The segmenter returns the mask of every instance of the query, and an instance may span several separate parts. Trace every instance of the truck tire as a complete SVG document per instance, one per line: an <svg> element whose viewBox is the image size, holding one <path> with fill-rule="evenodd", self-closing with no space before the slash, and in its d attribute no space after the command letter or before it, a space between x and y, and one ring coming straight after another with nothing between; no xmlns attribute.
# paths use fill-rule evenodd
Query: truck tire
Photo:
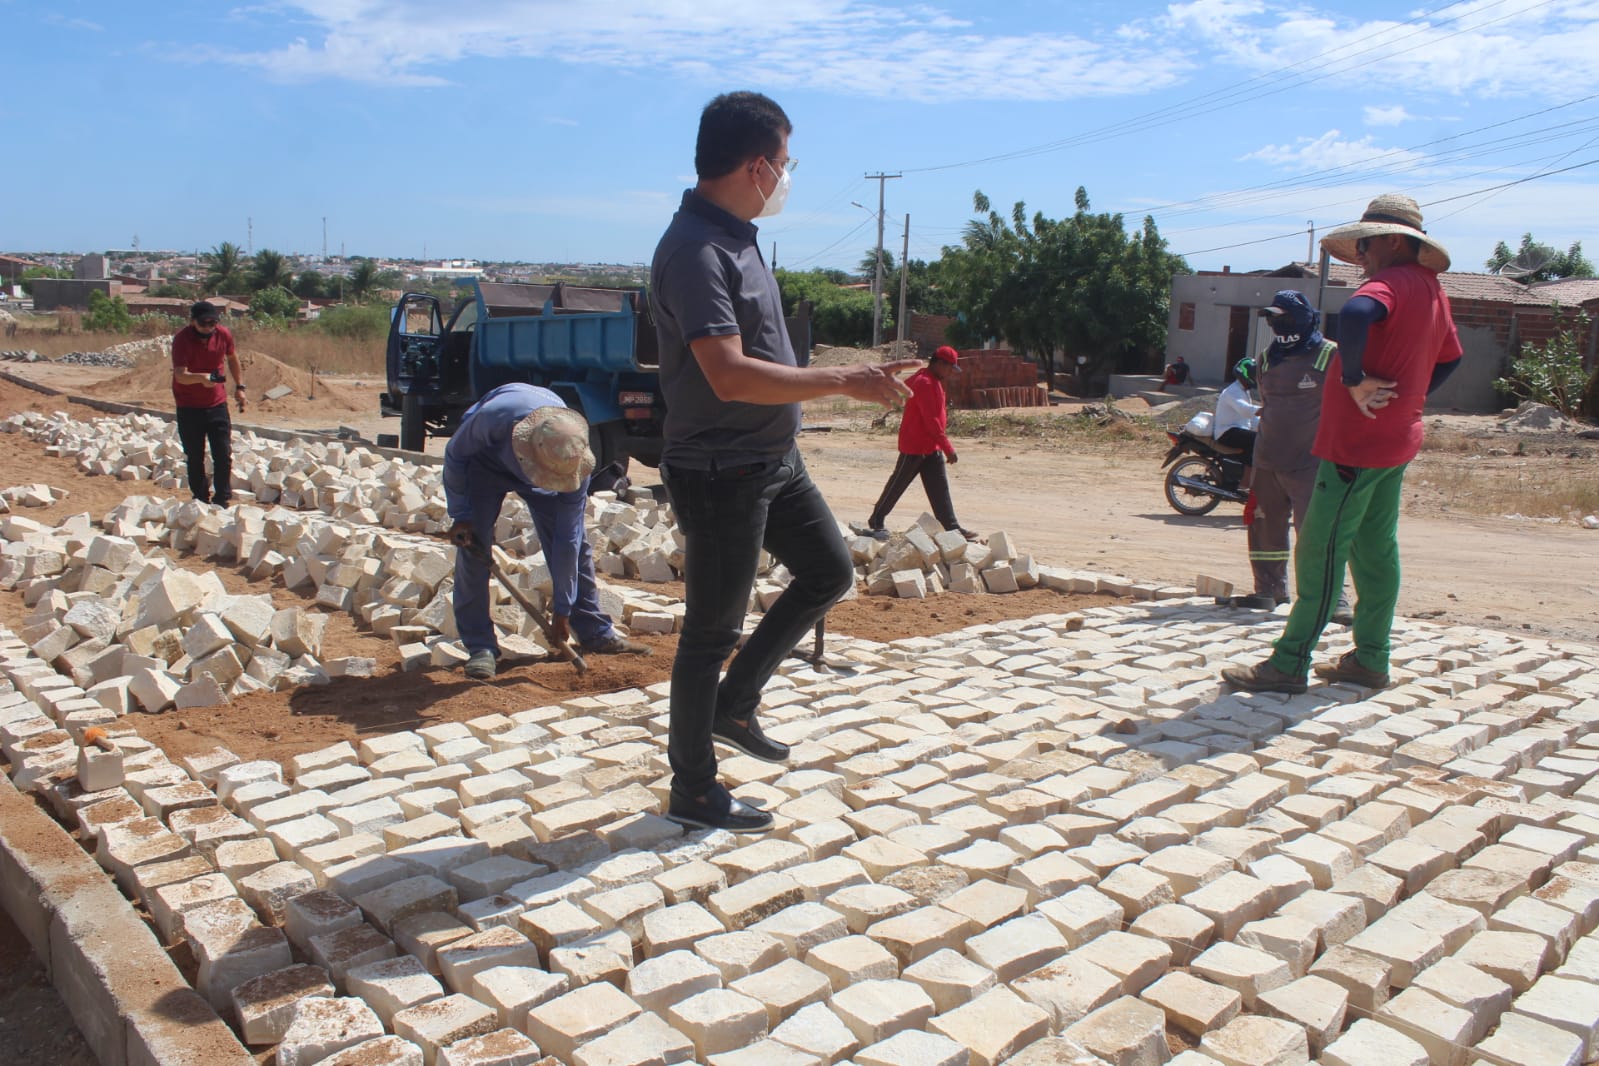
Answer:
<svg viewBox="0 0 1599 1066"><path fill-rule="evenodd" d="M590 450L594 454L596 471L603 470L612 463L620 463L623 475L628 468L629 458L624 448L625 432L619 424L614 423L590 424L589 439Z"/></svg>
<svg viewBox="0 0 1599 1066"><path fill-rule="evenodd" d="M404 450L419 452L425 451L426 434L425 421L420 398L413 394L408 393L402 396L401 411L401 424L399 438L399 447Z"/></svg>

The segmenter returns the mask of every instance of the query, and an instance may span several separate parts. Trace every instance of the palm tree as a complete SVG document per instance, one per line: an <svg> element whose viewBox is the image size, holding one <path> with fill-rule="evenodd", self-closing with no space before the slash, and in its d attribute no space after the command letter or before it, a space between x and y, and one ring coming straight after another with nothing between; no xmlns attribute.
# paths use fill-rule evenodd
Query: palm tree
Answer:
<svg viewBox="0 0 1599 1066"><path fill-rule="evenodd" d="M349 292L356 302L361 302L374 289L377 279L377 269L373 261L369 257L360 260L349 279Z"/></svg>
<svg viewBox="0 0 1599 1066"><path fill-rule="evenodd" d="M258 291L270 288L279 288L290 289L293 283L294 275L286 257L281 253L268 249L264 249L254 257L252 287Z"/></svg>
<svg viewBox="0 0 1599 1066"><path fill-rule="evenodd" d="M239 246L225 240L206 255L207 265L203 288L209 293L218 294L226 292L238 293L246 287L246 280L242 267L242 258Z"/></svg>

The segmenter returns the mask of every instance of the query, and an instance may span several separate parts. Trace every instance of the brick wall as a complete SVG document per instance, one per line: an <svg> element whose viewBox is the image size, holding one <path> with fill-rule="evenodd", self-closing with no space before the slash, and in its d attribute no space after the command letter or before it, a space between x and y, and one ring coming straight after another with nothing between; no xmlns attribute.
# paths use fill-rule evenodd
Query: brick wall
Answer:
<svg viewBox="0 0 1599 1066"><path fill-rule="evenodd" d="M947 329L956 320L950 316L910 313L908 340L916 346L916 354L928 359L937 347L950 343L946 336Z"/></svg>

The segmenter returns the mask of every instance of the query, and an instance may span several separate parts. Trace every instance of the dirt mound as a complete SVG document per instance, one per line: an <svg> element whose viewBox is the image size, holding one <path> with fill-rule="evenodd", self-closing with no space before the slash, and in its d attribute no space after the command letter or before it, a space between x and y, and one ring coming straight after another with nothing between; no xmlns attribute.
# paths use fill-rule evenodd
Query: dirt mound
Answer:
<svg viewBox="0 0 1599 1066"><path fill-rule="evenodd" d="M1561 432L1575 431L1579 427L1555 408L1528 400L1501 418L1501 430L1508 432L1541 430Z"/></svg>
<svg viewBox="0 0 1599 1066"><path fill-rule="evenodd" d="M330 414L367 410L374 405L347 386L334 384L307 371L286 364L260 351L241 349L239 353L250 410L265 413L292 412L297 415ZM125 373L83 389L84 393L97 398L159 408L171 407L173 401L169 364L163 359L151 358ZM267 392L285 384L294 391L277 399L266 399Z"/></svg>

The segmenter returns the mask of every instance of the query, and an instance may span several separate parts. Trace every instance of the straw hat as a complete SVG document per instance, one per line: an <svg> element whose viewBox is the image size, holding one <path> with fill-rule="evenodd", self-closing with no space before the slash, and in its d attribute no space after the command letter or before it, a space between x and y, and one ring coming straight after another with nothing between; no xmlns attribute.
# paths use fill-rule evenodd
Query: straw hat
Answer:
<svg viewBox="0 0 1599 1066"><path fill-rule="evenodd" d="M577 491L594 469L595 460L587 445L589 425L581 414L565 407L552 405L538 408L522 419L512 428L513 451L524 473L535 487L556 492Z"/></svg>
<svg viewBox="0 0 1599 1066"><path fill-rule="evenodd" d="M1422 226L1422 213L1416 200L1402 194L1388 193L1372 199L1359 222L1333 229L1322 238L1321 245L1331 256L1345 262L1356 263L1355 244L1361 238L1393 234L1417 238L1422 243L1417 257L1420 265L1436 272L1448 271L1450 264L1450 255L1440 243L1428 236Z"/></svg>

